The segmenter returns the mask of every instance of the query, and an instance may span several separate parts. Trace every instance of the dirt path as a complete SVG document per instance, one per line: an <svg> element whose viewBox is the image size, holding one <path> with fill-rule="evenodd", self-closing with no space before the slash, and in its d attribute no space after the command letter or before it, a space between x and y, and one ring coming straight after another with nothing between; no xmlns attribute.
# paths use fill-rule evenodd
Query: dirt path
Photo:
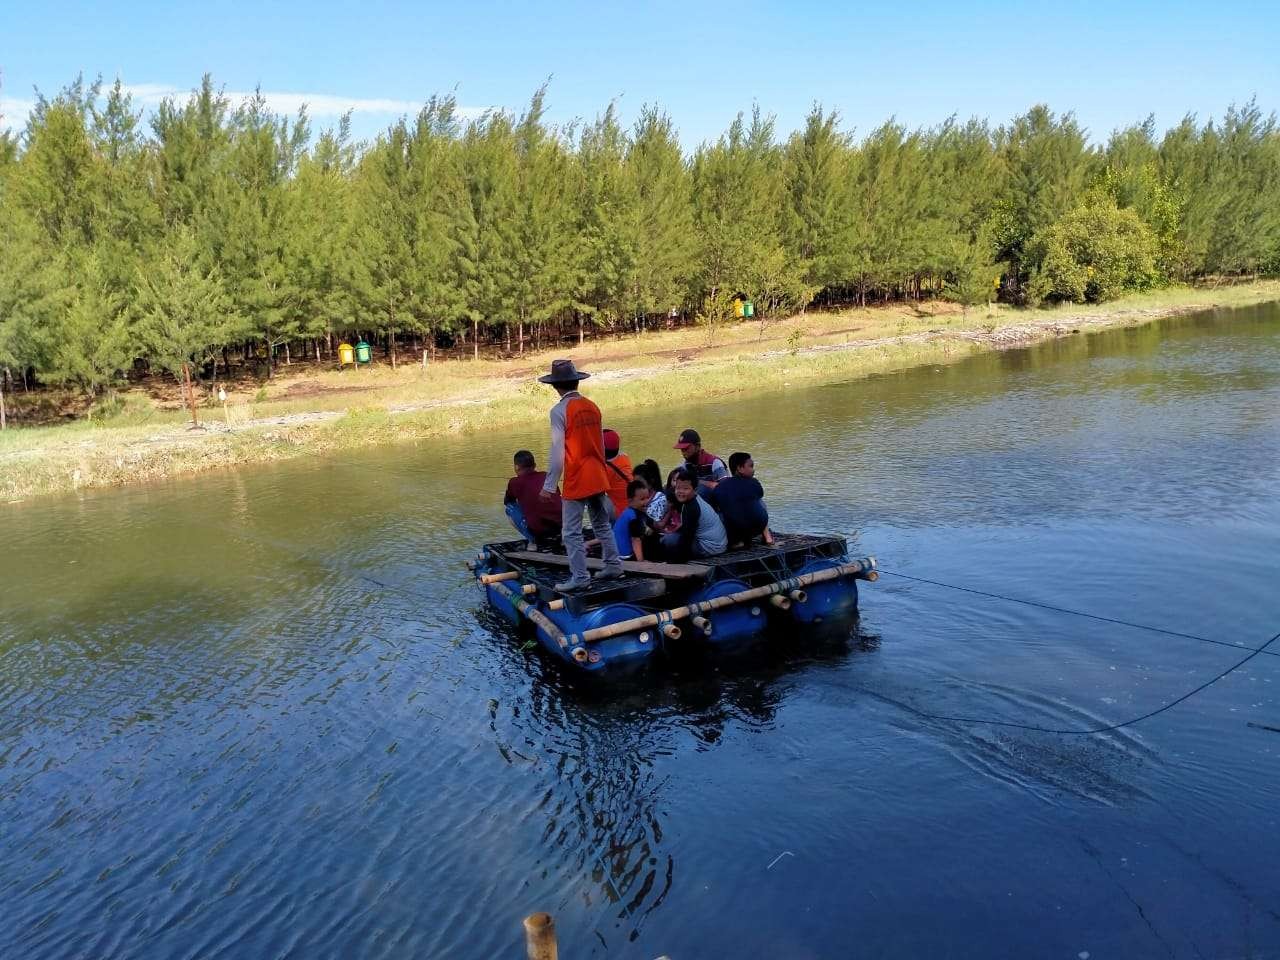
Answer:
<svg viewBox="0 0 1280 960"><path fill-rule="evenodd" d="M468 424L466 412L513 399L542 369L542 359L530 358L530 362L487 375L477 371L475 379L460 378L453 396L397 403L379 402L377 385L328 387L306 382L289 386L280 399L314 398L334 401L334 408L239 419L233 406L229 425L221 411L212 408L199 430L179 423L153 427L116 427L48 433L36 442L0 449L0 496L12 502L37 494L190 474L235 464L266 462L353 445L394 441L407 433L394 425L400 417L433 410L458 410L457 424ZM953 310L936 314L940 328L808 346L782 346L792 340L781 323L758 341L666 347L649 340L644 356L651 363L636 366L636 351L604 350L590 359L597 384L621 384L688 370L713 370L719 365L844 354L917 346L924 357L939 345L963 343L989 350L1016 348L1078 332L1137 324L1232 304L1228 298L1221 304L1202 302L1158 306L1106 307L1020 320L1006 311L1007 324L988 322L975 313L966 324ZM382 417L370 431L349 435L328 426L349 415L345 400ZM815 331L812 336L823 339L865 331L869 323L855 323L837 330ZM1253 303L1276 297L1275 285L1257 291ZM922 313L909 319L927 324L932 315ZM622 366L601 368L612 362L622 362Z"/></svg>
<svg viewBox="0 0 1280 960"><path fill-rule="evenodd" d="M1124 325L1203 310L1197 306L1171 309L1158 308L1073 314L1069 316L1014 324L992 330L970 329L939 330L865 339L851 342L762 351L754 356L762 358L853 352L881 348L886 346L960 340L998 349L1023 347L1047 338L1067 335L1082 330ZM155 441L179 437L194 440L206 435L271 427L287 427L330 422L345 415L347 411L338 409L272 416L235 422L229 429L225 422L210 418L202 431L180 428L157 433ZM500 386L468 396L392 405L386 408L390 414L405 414L434 409L473 406L485 403L501 393ZM712 364L732 361L735 357L721 356L705 358L699 357L708 347L654 352L650 356L670 357L678 365ZM650 365L598 371L592 375L596 382L628 382L653 374L656 368ZM541 372L541 368L529 367L528 376ZM592 364L608 362L608 358L596 358ZM514 375L503 380L509 382L523 379ZM778 342L782 337L771 337L768 341Z"/></svg>

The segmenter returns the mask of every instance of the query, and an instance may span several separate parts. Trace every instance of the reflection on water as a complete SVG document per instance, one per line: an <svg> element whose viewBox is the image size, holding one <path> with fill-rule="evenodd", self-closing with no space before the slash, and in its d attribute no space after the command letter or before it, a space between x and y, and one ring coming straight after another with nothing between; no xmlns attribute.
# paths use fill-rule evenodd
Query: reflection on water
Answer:
<svg viewBox="0 0 1280 960"><path fill-rule="evenodd" d="M1280 660L1264 657L1152 722L1096 737L1066 737L922 717L972 715L1059 728L1095 727L1150 711L1224 668L1237 651L884 577L863 590L863 621L843 636L777 635L767 647L737 661L681 660L625 688L573 685L483 605L460 562L506 529L498 505L511 450L542 441L515 434L467 438L20 505L1 516L0 723L0 955L19 957L489 957L519 954L519 918L537 908L555 913L566 956L847 956L1074 956L1228 956L1280 950L1280 849L1271 800L1280 790L1279 738L1247 723L1280 726ZM827 388L611 417L632 457L668 451L678 429L694 424L722 455L744 446L754 455L778 528L843 532L888 569L1252 646L1280 629L1275 573L1280 541L1280 316L1269 307L1088 336Z"/></svg>

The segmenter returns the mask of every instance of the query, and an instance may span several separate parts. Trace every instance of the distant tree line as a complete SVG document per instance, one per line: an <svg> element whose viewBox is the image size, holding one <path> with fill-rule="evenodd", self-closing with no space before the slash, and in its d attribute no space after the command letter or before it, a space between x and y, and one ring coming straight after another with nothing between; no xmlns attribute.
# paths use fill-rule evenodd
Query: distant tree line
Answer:
<svg viewBox="0 0 1280 960"><path fill-rule="evenodd" d="M145 123L124 87L76 82L51 99L40 97L24 132L0 137L0 384L17 377L97 394L131 371L166 370L185 383L255 360L265 365L331 355L338 337L376 337L395 359L404 349L479 351L482 342L513 352L599 331L639 330L659 323L731 321L737 295L748 297L763 320L809 306L942 296L963 302L1097 301L1167 282L1280 269L1280 132L1253 102L1203 124L1190 117L1161 135L1149 119L1093 146L1074 118L1039 106L999 127L977 119L912 131L891 120L858 140L840 128L838 115L815 105L801 129L782 141L767 115L739 115L720 138L685 155L670 117L651 107L627 130L610 107L592 123L549 126L540 89L520 116L499 112L464 121L452 97L437 97L369 143L353 143L348 118L313 139L307 115L277 116L259 95L233 105L207 77L186 102L165 101Z"/></svg>

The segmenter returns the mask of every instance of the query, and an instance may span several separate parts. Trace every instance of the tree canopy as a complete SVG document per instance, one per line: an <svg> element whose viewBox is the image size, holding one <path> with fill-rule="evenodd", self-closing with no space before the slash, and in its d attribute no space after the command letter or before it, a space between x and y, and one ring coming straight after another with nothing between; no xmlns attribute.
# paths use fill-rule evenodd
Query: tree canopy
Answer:
<svg viewBox="0 0 1280 960"><path fill-rule="evenodd" d="M893 120L856 138L836 113L816 103L800 129L784 139L760 108L734 118L723 136L685 153L672 118L651 105L627 128L612 104L591 122L557 126L546 122L547 89L539 89L519 115L496 111L464 120L451 96L435 97L369 142L353 143L348 118L315 136L308 115L278 116L258 93L233 104L207 75L187 99L166 100L146 119L123 86L75 81L50 99L40 95L21 135L0 135L0 365L94 395L147 366L179 374L257 357L285 363L300 352L330 354L336 337L380 338L393 358L398 348L479 350L483 342L517 353L528 344L662 323L730 319L733 298L750 298L761 317L827 304L941 296L962 301L1096 300L1170 281L1280 269L1280 129L1253 101L1204 122L1191 116L1162 134L1148 118L1095 145L1075 118L1040 105L998 127L977 119L911 131Z"/></svg>

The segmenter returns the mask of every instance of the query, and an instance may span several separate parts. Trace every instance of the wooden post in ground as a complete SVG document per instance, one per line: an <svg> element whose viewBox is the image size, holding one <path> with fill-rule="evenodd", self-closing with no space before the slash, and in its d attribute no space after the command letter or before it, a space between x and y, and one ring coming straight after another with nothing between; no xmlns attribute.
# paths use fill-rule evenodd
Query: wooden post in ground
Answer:
<svg viewBox="0 0 1280 960"><path fill-rule="evenodd" d="M559 960L554 921L549 913L539 912L526 917L523 922L525 933L528 960Z"/></svg>

